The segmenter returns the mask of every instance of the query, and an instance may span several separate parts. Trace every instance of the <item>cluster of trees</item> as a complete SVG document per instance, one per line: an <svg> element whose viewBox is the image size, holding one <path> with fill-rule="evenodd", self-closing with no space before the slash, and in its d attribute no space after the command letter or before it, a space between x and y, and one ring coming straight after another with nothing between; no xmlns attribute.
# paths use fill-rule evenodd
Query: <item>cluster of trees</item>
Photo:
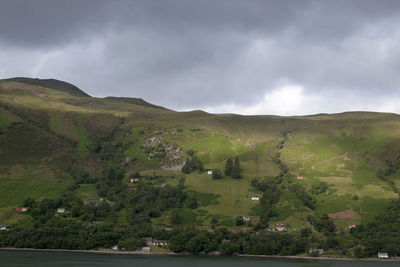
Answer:
<svg viewBox="0 0 400 267"><path fill-rule="evenodd" d="M125 130L123 130L121 126L126 122L123 118L120 118L119 124L111 130L111 131L104 135L93 135L89 136L90 140L89 144L87 147L89 151L93 154L97 156L102 160L106 161L117 160L121 159L123 156L123 151L127 149L128 145L120 141L117 141L117 137L124 134Z"/></svg>
<svg viewBox="0 0 400 267"><path fill-rule="evenodd" d="M213 180L219 179L222 178L222 172L218 169L213 169L212 172L212 176Z"/></svg>
<svg viewBox="0 0 400 267"><path fill-rule="evenodd" d="M321 182L318 184L313 184L311 187L311 193L314 194L320 194L326 192L326 191L328 188L328 184L325 182Z"/></svg>
<svg viewBox="0 0 400 267"><path fill-rule="evenodd" d="M290 191L296 195L303 203L303 204L311 209L314 209L314 198L308 193L307 189L300 184L298 183L294 183L288 186L289 191Z"/></svg>
<svg viewBox="0 0 400 267"><path fill-rule="evenodd" d="M182 168L182 172L188 174L192 172L197 170L201 172L203 171L203 165L201 161L196 157L198 156L193 155L192 157L187 159L183 167Z"/></svg>
<svg viewBox="0 0 400 267"><path fill-rule="evenodd" d="M378 215L373 221L365 226L363 224L351 229L351 234L359 240L359 246L356 247L355 252L355 256L360 257L367 257L376 256L378 252L386 252L391 256L400 255L400 199L394 201L381 212Z"/></svg>
<svg viewBox="0 0 400 267"><path fill-rule="evenodd" d="M395 184L391 177L393 175L400 169L400 156L398 157L395 158L397 159L390 161L388 160L386 163L386 168L384 169L379 169L376 174L378 178L386 182L390 185L392 189L395 193L399 193L398 189Z"/></svg>
<svg viewBox="0 0 400 267"><path fill-rule="evenodd" d="M278 211L273 205L279 202L281 192L277 186L276 182L272 181L265 181L259 182L258 179L253 179L251 184L261 191L263 191L263 195L260 201L259 216L260 214L260 222L257 226L257 228L263 228L268 227L270 218L278 215Z"/></svg>
<svg viewBox="0 0 400 267"><path fill-rule="evenodd" d="M278 151L279 150L283 149L288 137L290 133L289 131L284 131L282 134L282 139L278 142L277 147Z"/></svg>
<svg viewBox="0 0 400 267"><path fill-rule="evenodd" d="M130 224L140 225L145 224L150 224L151 218L159 217L162 211L169 209L175 209L181 207L186 196L182 186L173 187L168 185L164 187L158 187L141 183L140 182L136 190L129 193L127 197L128 199L126 204L126 208L128 213L128 220Z"/></svg>
<svg viewBox="0 0 400 267"><path fill-rule="evenodd" d="M224 172L226 176L230 176L235 179L241 179L242 177L242 170L240 166L240 163L239 158L236 157L234 161L230 158L227 159Z"/></svg>
<svg viewBox="0 0 400 267"><path fill-rule="evenodd" d="M175 232L173 231L170 233L169 248L175 252L188 252L196 254L203 252L219 251L224 255L231 255L235 253L246 254L273 255L292 255L304 252L307 248L307 238L287 233L275 233L263 231L257 232L251 231L247 232L235 233L230 232L226 229L222 228L216 230L212 233L205 231L190 229Z"/></svg>
<svg viewBox="0 0 400 267"><path fill-rule="evenodd" d="M23 201L22 205L28 208L28 213L32 220L25 220L13 226L10 231L0 231L0 246L44 248L67 249L92 249L100 247L111 247L117 244L127 249L135 249L144 245L142 237L151 236L153 232L151 224L151 218L158 217L162 211L170 209L179 209L186 196L183 191L185 179L181 179L176 187L168 186L160 187L154 185L150 182L140 182L135 190L128 190L128 186L122 181L125 176L124 169L117 167L107 167L99 175L92 177L82 169L76 168L70 170L71 175L73 175L75 183L67 188L58 199L44 199L38 202L30 198ZM99 194L105 199L96 199L84 202L76 196L75 190L79 188L81 182L95 183ZM117 223L118 213L124 207L129 226L122 226ZM65 208L65 213L57 213L57 208Z"/></svg>
<svg viewBox="0 0 400 267"><path fill-rule="evenodd" d="M333 222L327 215L317 216L308 215L307 218L308 222L314 227L314 229L323 234L326 236L326 242L323 246L326 248L335 248L339 245L337 240L335 231L336 231L335 225ZM303 235L303 230L302 233Z"/></svg>
<svg viewBox="0 0 400 267"><path fill-rule="evenodd" d="M76 219L69 219L57 218L53 216L39 225L27 226L19 226L9 231L3 231L0 235L0 245L4 247L37 248L44 249L44 248L63 249L92 249L100 247L111 247L116 244L126 234L115 230L113 226L108 224L96 225L96 226L85 223Z"/></svg>
<svg viewBox="0 0 400 267"><path fill-rule="evenodd" d="M329 234L335 233L335 226L333 222L327 215L323 215L319 217L311 216L313 215L308 215L307 218L307 220L317 231L322 233L326 235L331 235Z"/></svg>
<svg viewBox="0 0 400 267"><path fill-rule="evenodd" d="M280 172L279 176L281 176L281 177L290 175L289 170L285 163L281 161L280 156L280 152L277 152L273 158L272 159L273 162L279 166Z"/></svg>

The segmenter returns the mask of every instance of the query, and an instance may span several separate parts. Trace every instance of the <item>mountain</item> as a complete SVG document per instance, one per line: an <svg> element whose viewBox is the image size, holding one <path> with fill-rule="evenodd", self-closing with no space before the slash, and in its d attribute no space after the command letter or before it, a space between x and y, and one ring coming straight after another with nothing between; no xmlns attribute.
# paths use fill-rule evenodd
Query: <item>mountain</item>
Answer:
<svg viewBox="0 0 400 267"><path fill-rule="evenodd" d="M243 231L249 228L260 229L282 225L294 233L307 226L318 241L332 237L323 226L332 222L337 230L345 234L336 237L340 244L354 244L348 233L349 225L369 224L392 201L398 198L398 186L400 182L400 115L390 113L356 112L287 117L277 116L245 116L233 114L211 114L201 111L177 112L134 98L107 97L101 98L91 97L73 85L61 81L21 78L0 80L0 224L31 224L30 216L14 211L29 199L41 202L45 198L56 200L49 210L64 206L77 212L65 214L80 223L96 221L114 222L113 227L150 226L154 229L169 229L175 226L203 229L226 227L233 231ZM96 201L106 199L104 212L89 210L87 200ZM233 161L232 165L240 179L225 175L225 167L229 158ZM138 178L138 183L130 182L130 178ZM241 222L243 216L247 221Z"/></svg>
<svg viewBox="0 0 400 267"><path fill-rule="evenodd" d="M62 81L61 81L54 79L42 79L34 78L20 77L16 77L14 78L0 80L0 82L17 82L26 84L33 85L41 86L68 93L75 96L87 97L91 97L77 87L69 83Z"/></svg>
<svg viewBox="0 0 400 267"><path fill-rule="evenodd" d="M123 102L137 105L159 109L166 109L163 107L151 104L140 98L136 98L120 97L113 97L109 96L111 97L107 97L104 99L110 100Z"/></svg>

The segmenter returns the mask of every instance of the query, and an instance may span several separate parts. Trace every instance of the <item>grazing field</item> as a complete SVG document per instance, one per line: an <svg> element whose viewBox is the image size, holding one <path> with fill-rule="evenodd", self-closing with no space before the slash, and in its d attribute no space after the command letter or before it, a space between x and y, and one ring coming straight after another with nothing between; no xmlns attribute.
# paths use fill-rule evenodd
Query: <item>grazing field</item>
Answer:
<svg viewBox="0 0 400 267"><path fill-rule="evenodd" d="M56 179L50 178L44 178L29 174L25 174L21 177L9 178L0 178L0 207L21 206L24 199L29 198L39 199L46 198L57 198L61 193L64 190L73 182L71 181L61 181Z"/></svg>

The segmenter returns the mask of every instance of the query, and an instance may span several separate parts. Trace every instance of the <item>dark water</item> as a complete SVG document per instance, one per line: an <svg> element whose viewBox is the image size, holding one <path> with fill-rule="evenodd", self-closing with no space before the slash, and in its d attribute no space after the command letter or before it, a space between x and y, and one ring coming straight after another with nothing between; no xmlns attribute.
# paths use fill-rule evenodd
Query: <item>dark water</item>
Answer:
<svg viewBox="0 0 400 267"><path fill-rule="evenodd" d="M234 267L241 266L250 267L273 266L281 267L294 266L311 266L315 267L336 266L349 266L353 267L370 266L399 266L400 263L390 262L374 262L340 261L312 260L288 260L256 258L218 257L178 256L149 256L127 255L114 255L102 254L80 253L56 252L17 251L0 251L0 266L133 266L144 267L148 266L167 267L195 267L199 266L204 267Z"/></svg>

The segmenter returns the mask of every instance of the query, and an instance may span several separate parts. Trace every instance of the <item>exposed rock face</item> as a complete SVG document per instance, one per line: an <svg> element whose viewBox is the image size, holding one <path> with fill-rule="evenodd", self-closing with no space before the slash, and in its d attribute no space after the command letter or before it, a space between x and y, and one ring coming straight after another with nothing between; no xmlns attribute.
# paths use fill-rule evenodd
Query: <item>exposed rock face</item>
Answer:
<svg viewBox="0 0 400 267"><path fill-rule="evenodd" d="M166 159L162 164L162 169L167 170L181 170L186 160L186 158L183 152L180 147L175 144L170 143L166 143L165 146L166 151L167 155Z"/></svg>
<svg viewBox="0 0 400 267"><path fill-rule="evenodd" d="M161 168L164 170L181 170L186 160L186 158L181 148L174 143L170 143L163 141L161 136L151 136L146 142L144 146L149 158L163 158Z"/></svg>

